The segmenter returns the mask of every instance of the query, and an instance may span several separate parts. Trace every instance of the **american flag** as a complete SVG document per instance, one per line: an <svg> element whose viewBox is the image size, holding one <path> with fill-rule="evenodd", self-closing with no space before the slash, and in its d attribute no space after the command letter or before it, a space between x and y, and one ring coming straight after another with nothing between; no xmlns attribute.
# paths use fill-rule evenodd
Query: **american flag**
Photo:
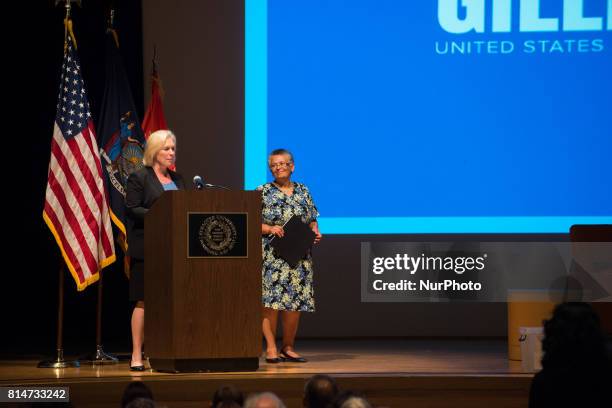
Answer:
<svg viewBox="0 0 612 408"><path fill-rule="evenodd" d="M75 280L79 291L98 280L100 270L115 261L115 255L110 217L97 142L83 80L81 76L80 65L72 40L69 35L64 54L59 90L59 94L53 135L43 218L54 236L68 268Z"/></svg>

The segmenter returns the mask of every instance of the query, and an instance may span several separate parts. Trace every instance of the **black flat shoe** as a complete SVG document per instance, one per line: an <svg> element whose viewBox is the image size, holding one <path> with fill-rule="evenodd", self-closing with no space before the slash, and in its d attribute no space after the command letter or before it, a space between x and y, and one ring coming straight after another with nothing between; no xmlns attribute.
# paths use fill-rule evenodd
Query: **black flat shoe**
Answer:
<svg viewBox="0 0 612 408"><path fill-rule="evenodd" d="M281 362L284 360L276 356L276 358L265 358L266 363L272 364L276 364Z"/></svg>
<svg viewBox="0 0 612 408"><path fill-rule="evenodd" d="M284 351L281 351L280 354L281 359L286 362L300 363L304 363L308 361L306 358L302 357L293 357L289 355Z"/></svg>
<svg viewBox="0 0 612 408"><path fill-rule="evenodd" d="M145 371L145 367L144 364L135 366L131 365L131 360L130 362L130 371L134 371L141 372Z"/></svg>

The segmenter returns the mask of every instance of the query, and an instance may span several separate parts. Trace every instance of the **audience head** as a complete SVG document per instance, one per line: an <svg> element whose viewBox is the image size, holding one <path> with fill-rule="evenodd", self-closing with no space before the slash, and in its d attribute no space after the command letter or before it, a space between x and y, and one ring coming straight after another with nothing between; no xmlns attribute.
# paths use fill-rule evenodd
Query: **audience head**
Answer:
<svg viewBox="0 0 612 408"><path fill-rule="evenodd" d="M362 394L351 390L344 390L346 391L339 392L332 405L330 405L334 408L371 408L371 406Z"/></svg>
<svg viewBox="0 0 612 408"><path fill-rule="evenodd" d="M334 379L326 375L315 375L308 380L305 386L303 402L304 407L309 408L325 408L329 406L338 394L338 387Z"/></svg>
<svg viewBox="0 0 612 408"><path fill-rule="evenodd" d="M156 404L152 399L146 398L135 398L124 407L127 408L156 408Z"/></svg>
<svg viewBox="0 0 612 408"><path fill-rule="evenodd" d="M233 401L221 401L215 406L213 407L218 408L242 408L242 405L240 405Z"/></svg>
<svg viewBox="0 0 612 408"><path fill-rule="evenodd" d="M263 392L265 393L256 394L249 397L244 404L244 408L285 408L285 406L281 400L274 394L270 392Z"/></svg>
<svg viewBox="0 0 612 408"><path fill-rule="evenodd" d="M122 397L121 406L125 408L128 404L134 400L139 398L144 399L154 400L153 394L149 387L144 384L144 383L139 381L135 381L130 383L125 389Z"/></svg>
<svg viewBox="0 0 612 408"><path fill-rule="evenodd" d="M341 408L371 408L371 406L367 400L365 398L361 397L353 396L344 401L340 407Z"/></svg>
<svg viewBox="0 0 612 408"><path fill-rule="evenodd" d="M544 338L542 342L542 347L544 354L542 361L542 367L574 372L578 369L584 369L593 368L599 365L607 363L605 340L600 325L599 318L589 304L581 302L569 302L558 305L554 310L552 317L544 322Z"/></svg>
<svg viewBox="0 0 612 408"><path fill-rule="evenodd" d="M235 387L231 385L224 385L215 391L211 403L211 408L229 408L233 406L242 407L244 401L244 397L242 393Z"/></svg>

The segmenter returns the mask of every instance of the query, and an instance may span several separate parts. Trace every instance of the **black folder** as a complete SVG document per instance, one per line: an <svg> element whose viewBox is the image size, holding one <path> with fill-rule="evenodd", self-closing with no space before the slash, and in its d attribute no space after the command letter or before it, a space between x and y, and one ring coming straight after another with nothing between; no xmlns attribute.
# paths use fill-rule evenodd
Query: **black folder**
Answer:
<svg viewBox="0 0 612 408"><path fill-rule="evenodd" d="M316 235L311 229L308 224L303 223L300 217L294 216L283 226L285 237L281 238L274 236L270 242L276 256L281 258L287 262L291 268L295 268L298 264L300 260L304 258L312 246Z"/></svg>

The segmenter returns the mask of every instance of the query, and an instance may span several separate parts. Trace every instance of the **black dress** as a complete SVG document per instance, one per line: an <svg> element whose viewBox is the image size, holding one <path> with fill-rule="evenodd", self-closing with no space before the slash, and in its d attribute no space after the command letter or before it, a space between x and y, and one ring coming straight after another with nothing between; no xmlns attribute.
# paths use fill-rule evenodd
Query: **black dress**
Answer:
<svg viewBox="0 0 612 408"><path fill-rule="evenodd" d="M140 301L144 300L144 217L148 210L153 204L164 192L164 188L151 167L146 166L134 172L128 178L126 186L126 197L128 248L128 254L131 258L130 279L130 301ZM182 176L175 172L169 171L169 175L179 191L185 188Z"/></svg>

